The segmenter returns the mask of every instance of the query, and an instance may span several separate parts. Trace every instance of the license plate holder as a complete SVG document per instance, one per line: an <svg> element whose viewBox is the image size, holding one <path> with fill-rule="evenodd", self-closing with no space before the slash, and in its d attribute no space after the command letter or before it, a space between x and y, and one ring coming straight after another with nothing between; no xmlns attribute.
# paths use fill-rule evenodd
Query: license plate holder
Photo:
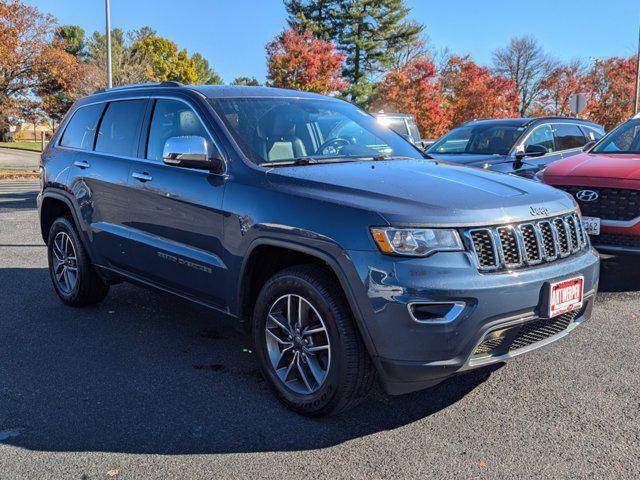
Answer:
<svg viewBox="0 0 640 480"><path fill-rule="evenodd" d="M582 216L582 222L587 233L587 234L596 236L600 234L601 223L601 219L596 217L586 217Z"/></svg>
<svg viewBox="0 0 640 480"><path fill-rule="evenodd" d="M549 284L547 299L547 318L553 318L560 315L580 309L583 305L584 299L584 277L579 276Z"/></svg>

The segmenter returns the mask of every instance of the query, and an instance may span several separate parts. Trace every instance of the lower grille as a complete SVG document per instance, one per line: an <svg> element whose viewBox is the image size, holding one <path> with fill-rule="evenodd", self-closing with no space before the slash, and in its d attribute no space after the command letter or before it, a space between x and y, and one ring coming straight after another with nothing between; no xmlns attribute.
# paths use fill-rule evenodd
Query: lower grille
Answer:
<svg viewBox="0 0 640 480"><path fill-rule="evenodd" d="M575 319L580 317L584 313L584 309L570 312L551 319L541 319L489 332L475 350L471 358L471 361L497 357L511 353L542 341L566 330Z"/></svg>

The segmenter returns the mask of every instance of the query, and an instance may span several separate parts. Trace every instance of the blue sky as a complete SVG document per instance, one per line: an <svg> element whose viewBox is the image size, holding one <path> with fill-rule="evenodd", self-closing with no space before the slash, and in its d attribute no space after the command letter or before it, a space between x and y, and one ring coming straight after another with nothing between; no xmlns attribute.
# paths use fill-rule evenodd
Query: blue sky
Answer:
<svg viewBox="0 0 640 480"><path fill-rule="evenodd" d="M471 54L478 63L489 64L493 50L506 44L512 36L534 35L548 51L561 60L584 59L617 55L629 56L636 50L640 23L640 0L538 0L518 1L508 0L406 0L412 10L410 16L424 24L433 46L437 48L447 47L454 53ZM227 82L238 76L254 76L262 81L266 75L264 45L285 27L285 11L281 0L112 0L112 26L128 30L147 25L157 30L159 34L173 40L191 53L199 50ZM30 4L57 17L60 24L79 24L89 33L104 29L104 0L25 0Z"/></svg>

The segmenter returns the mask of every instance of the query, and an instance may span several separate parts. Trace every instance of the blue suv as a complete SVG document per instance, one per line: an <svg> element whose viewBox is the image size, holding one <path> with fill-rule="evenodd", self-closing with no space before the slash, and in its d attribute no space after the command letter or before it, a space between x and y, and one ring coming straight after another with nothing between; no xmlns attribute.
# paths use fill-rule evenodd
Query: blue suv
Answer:
<svg viewBox="0 0 640 480"><path fill-rule="evenodd" d="M49 267L55 292L66 304L76 307L98 303L115 283L126 281L168 292L236 318L253 337L258 364L279 398L292 410L311 416L334 414L357 404L378 378L391 395L429 387L457 373L505 360L560 338L589 318L598 283L598 256L589 245L575 201L565 193L525 179L434 161L367 113L346 102L321 95L260 87L188 86L167 82L108 89L83 99L73 106L42 156L42 189L38 199L42 236L48 246Z"/></svg>

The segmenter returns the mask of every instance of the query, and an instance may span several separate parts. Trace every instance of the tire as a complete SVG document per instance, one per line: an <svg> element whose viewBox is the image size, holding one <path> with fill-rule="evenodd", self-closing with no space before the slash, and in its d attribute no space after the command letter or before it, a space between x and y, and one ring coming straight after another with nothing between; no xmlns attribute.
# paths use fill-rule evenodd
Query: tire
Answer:
<svg viewBox="0 0 640 480"><path fill-rule="evenodd" d="M356 406L372 388L375 377L374 368L354 322L350 309L339 286L330 271L318 265L304 265L288 268L274 275L264 286L259 294L254 311L252 325L256 354L263 374L275 391L281 402L290 409L303 415L315 417L334 415ZM300 334L296 333L295 325L298 311L303 311ZM289 311L294 321L286 324Z"/></svg>
<svg viewBox="0 0 640 480"><path fill-rule="evenodd" d="M70 217L60 217L53 222L48 237L47 245L49 269L54 289L63 302L70 306L77 307L92 305L98 303L106 297L110 287L102 280L94 269Z"/></svg>

